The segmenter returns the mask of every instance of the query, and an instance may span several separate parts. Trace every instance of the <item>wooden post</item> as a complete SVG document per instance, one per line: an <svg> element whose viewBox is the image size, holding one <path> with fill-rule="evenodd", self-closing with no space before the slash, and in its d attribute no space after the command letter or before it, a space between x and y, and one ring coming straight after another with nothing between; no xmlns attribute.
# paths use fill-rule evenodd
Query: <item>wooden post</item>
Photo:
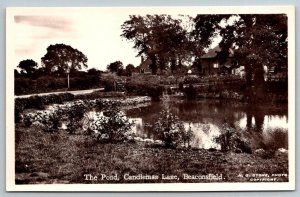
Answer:
<svg viewBox="0 0 300 197"><path fill-rule="evenodd" d="M70 89L70 85L69 76L69 71L68 73L68 89Z"/></svg>

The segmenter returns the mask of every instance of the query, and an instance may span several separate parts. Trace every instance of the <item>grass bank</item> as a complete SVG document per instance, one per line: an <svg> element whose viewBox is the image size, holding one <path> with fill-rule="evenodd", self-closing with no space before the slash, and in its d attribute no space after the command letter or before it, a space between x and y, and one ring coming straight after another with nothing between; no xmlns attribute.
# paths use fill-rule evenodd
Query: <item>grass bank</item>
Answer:
<svg viewBox="0 0 300 197"><path fill-rule="evenodd" d="M222 182L240 182L251 181L247 175L260 174L266 174L271 177L274 174L288 174L288 154L278 153L271 157L265 157L255 154L233 153L232 152L224 153L217 151L210 151L201 149L189 150L184 149L178 150L147 146L141 143L100 143L93 139L89 135L77 134L71 135L62 130L56 133L47 133L40 130L37 126L33 126L26 128L20 124L16 124L15 134L16 132L15 144L16 158L16 184L23 184L52 183L105 183L160 182L209 182L217 180L205 179L199 179L191 180L183 179L183 174L196 175L222 174ZM135 175L155 175L160 178L157 180L124 180L124 174ZM85 180L84 174L91 174L98 177L98 181L91 181ZM117 175L118 180L111 180L101 179L101 174L108 176L113 176ZM177 178L172 180L162 179L162 174L177 176ZM276 181L288 181L287 177L283 176L276 179Z"/></svg>

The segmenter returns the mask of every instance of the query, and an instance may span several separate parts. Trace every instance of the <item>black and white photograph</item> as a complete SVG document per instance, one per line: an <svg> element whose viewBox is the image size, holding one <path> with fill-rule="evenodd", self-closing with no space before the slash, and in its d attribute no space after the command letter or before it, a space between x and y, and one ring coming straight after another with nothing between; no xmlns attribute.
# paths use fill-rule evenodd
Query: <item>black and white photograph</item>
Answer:
<svg viewBox="0 0 300 197"><path fill-rule="evenodd" d="M8 191L225 191L248 190L295 190L295 16L294 6L224 7L73 7L23 8L11 7L6 9L6 144L6 182Z"/></svg>

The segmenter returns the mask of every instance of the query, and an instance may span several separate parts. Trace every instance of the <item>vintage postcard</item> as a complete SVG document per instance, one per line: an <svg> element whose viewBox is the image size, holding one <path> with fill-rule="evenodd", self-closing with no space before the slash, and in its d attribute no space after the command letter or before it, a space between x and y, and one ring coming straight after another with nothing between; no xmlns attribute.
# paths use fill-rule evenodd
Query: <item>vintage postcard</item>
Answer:
<svg viewBox="0 0 300 197"><path fill-rule="evenodd" d="M12 8L6 8L6 187L7 191L222 191L295 190L295 8L291 6L258 6L254 7L114 7Z"/></svg>

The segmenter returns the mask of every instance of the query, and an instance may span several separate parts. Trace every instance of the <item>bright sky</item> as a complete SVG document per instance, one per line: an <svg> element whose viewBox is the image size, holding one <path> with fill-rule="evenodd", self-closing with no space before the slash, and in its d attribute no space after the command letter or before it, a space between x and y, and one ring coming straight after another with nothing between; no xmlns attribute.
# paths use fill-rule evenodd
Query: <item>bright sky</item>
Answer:
<svg viewBox="0 0 300 197"><path fill-rule="evenodd" d="M21 60L28 59L32 59L39 63L40 65L41 59L46 53L46 49L50 44L63 43L78 49L88 57L88 62L89 68L97 68L102 70L106 69L107 64L118 60L122 61L125 66L130 63L134 64L136 67L139 63L140 59L135 57L137 52L132 47L132 45L120 37L121 33L121 24L128 18L128 15L115 15L113 14L104 16L100 14L102 13L96 14L85 15L77 14L59 17L47 16L15 16L15 32L23 32L16 35L15 46L15 53L16 57L13 64L17 65Z"/></svg>
<svg viewBox="0 0 300 197"><path fill-rule="evenodd" d="M136 66L140 65L140 58L136 57L137 51L133 48L133 43L126 40L120 36L122 33L121 26L124 21L128 20L130 14L138 14L133 12L128 12L128 10L100 9L64 9L54 10L49 9L46 11L34 12L23 12L26 14L18 14L14 15L13 29L9 32L13 34L15 56L13 60L14 67L18 65L20 61L27 59L32 59L40 65L41 59L46 53L46 48L51 44L63 43L78 49L86 55L88 59L88 68L96 68L101 70L105 70L107 65L112 62L120 60L125 66L130 63Z"/></svg>

